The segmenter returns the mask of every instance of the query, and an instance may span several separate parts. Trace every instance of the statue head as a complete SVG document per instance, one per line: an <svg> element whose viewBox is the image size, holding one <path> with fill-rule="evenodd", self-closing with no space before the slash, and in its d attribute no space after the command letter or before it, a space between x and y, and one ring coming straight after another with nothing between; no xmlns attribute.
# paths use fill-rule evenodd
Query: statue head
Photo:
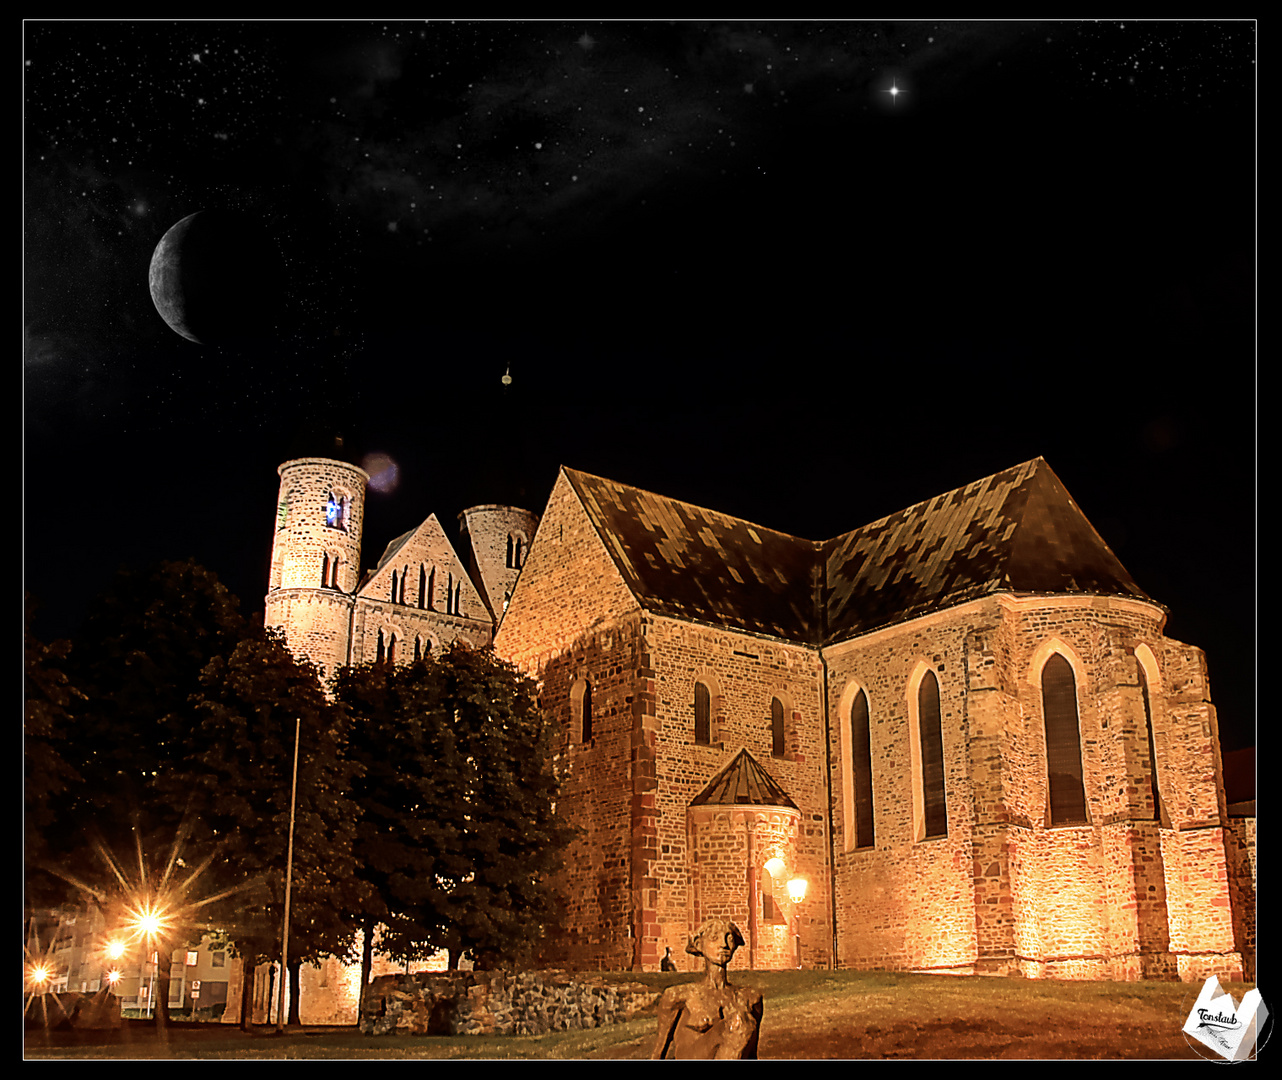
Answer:
<svg viewBox="0 0 1282 1080"><path fill-rule="evenodd" d="M704 922L686 946L686 952L698 956L702 956L717 964L728 965L737 949L746 943L738 926L728 920L715 918Z"/></svg>

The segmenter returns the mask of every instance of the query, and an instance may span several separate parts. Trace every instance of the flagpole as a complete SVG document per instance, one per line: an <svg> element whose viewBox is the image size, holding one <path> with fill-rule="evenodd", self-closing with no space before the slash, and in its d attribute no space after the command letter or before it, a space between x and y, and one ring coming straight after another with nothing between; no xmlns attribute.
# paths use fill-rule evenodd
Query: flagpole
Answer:
<svg viewBox="0 0 1282 1080"><path fill-rule="evenodd" d="M276 1034L283 1034L284 1018L285 985L288 977L288 941L292 875L292 856L294 829L301 716L296 721L296 730L291 790L290 817L287 850L287 866L282 940L281 981L277 1011Z"/></svg>

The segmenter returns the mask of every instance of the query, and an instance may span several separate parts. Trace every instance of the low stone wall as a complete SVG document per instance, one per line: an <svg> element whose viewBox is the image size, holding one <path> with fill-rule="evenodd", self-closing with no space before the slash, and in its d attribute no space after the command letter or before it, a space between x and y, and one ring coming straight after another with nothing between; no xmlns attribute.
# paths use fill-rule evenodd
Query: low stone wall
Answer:
<svg viewBox="0 0 1282 1080"><path fill-rule="evenodd" d="M528 972L480 971L386 975L375 978L368 986L358 1028L365 1034L455 1035L476 1034L533 1035L562 1030L589 1029L627 1020L655 1004L660 992L636 983L610 983L588 974L553 970Z"/></svg>

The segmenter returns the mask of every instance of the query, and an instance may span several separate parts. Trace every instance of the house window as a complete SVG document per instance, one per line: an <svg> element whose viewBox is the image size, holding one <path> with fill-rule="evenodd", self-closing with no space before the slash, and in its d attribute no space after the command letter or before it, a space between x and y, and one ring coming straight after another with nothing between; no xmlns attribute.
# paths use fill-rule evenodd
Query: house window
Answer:
<svg viewBox="0 0 1282 1080"><path fill-rule="evenodd" d="M216 951L211 954L211 967L221 968L225 967L226 959L226 951Z"/></svg>
<svg viewBox="0 0 1282 1080"><path fill-rule="evenodd" d="M918 717L921 759L924 830L924 839L947 836L947 816L945 794L939 683L934 672L927 670L918 688Z"/></svg>
<svg viewBox="0 0 1282 1080"><path fill-rule="evenodd" d="M852 703L849 720L854 794L854 847L859 848L874 847L874 826L871 760L871 746L868 701L865 693L861 688Z"/></svg>
<svg viewBox="0 0 1282 1080"><path fill-rule="evenodd" d="M785 753L784 718L784 706L777 697L772 699L771 714L772 755L776 757L783 757Z"/></svg>
<svg viewBox="0 0 1282 1080"><path fill-rule="evenodd" d="M1070 663L1060 653L1052 653L1042 669L1043 718L1045 727L1048 791L1048 822L1051 826L1087 823L1078 713L1074 673Z"/></svg>
<svg viewBox="0 0 1282 1080"><path fill-rule="evenodd" d="M711 696L707 685L702 682L696 682L694 689L694 741L698 744L711 744Z"/></svg>

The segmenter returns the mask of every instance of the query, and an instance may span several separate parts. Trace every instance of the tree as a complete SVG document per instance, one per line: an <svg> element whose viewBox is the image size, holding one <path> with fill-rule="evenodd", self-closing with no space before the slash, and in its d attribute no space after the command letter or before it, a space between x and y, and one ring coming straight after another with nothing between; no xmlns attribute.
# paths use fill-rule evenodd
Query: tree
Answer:
<svg viewBox="0 0 1282 1080"><path fill-rule="evenodd" d="M280 955L289 834L290 800L296 729L299 752L291 885L290 956L299 963L348 953L353 940L348 912L362 904L364 888L356 875L353 850L358 809L349 796L357 771L347 756L346 714L325 697L315 667L293 657L276 631L254 627L227 657L216 657L205 667L189 754L157 786L171 805L185 804L191 822L189 838L200 851L218 847L220 861L236 874L235 894L210 909L229 931L243 960L246 995L257 963ZM298 1023L297 967L291 963L295 980L290 1022Z"/></svg>
<svg viewBox="0 0 1282 1080"><path fill-rule="evenodd" d="M355 795L362 811L359 845L363 874L377 900L365 913L367 932L377 917L386 927L382 944L394 957L408 958L445 947L455 968L462 957L517 959L531 951L555 907L546 879L563 849L567 831L554 816L555 782L549 767L549 742L532 683L487 650L476 652L458 643L439 658L430 657L402 669L378 663L340 672L335 692L353 715L353 753L366 769Z"/></svg>
<svg viewBox="0 0 1282 1080"><path fill-rule="evenodd" d="M65 883L48 872L46 866L52 856L68 847L65 837L54 835L69 825L67 814L58 812L69 793L82 782L80 775L65 759L60 749L70 738L73 728L73 710L80 708L86 697L70 680L62 667L72 648L67 640L44 645L31 633L31 621L36 607L30 595L26 596L24 739L24 841L26 904L42 908L55 906L67 898Z"/></svg>

